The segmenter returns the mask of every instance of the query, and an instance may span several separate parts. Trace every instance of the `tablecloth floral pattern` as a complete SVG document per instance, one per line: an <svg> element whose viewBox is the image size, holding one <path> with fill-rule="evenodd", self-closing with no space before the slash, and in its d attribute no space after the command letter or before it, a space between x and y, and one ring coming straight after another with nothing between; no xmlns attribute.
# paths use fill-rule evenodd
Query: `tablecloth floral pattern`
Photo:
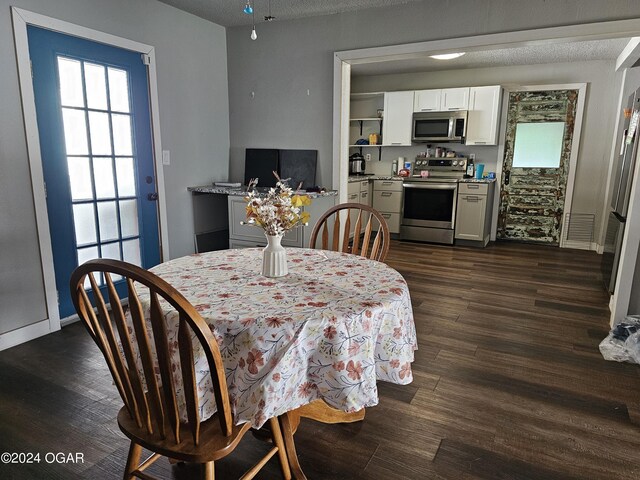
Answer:
<svg viewBox="0 0 640 480"><path fill-rule="evenodd" d="M413 380L411 367L417 342L410 297L406 282L398 272L384 264L357 256L328 251L305 249L287 249L289 274L282 278L272 279L261 276L261 248L212 252L179 258L150 269L174 286L192 303L212 329L224 360L230 397L236 423L249 422L258 429L267 419L321 398L337 409L353 411L378 404L376 379L405 385ZM195 351L201 418L206 419L216 411L207 362L202 352ZM175 312L167 311L170 342L177 340L177 318L171 318ZM179 353L175 352L174 364L179 365Z"/></svg>

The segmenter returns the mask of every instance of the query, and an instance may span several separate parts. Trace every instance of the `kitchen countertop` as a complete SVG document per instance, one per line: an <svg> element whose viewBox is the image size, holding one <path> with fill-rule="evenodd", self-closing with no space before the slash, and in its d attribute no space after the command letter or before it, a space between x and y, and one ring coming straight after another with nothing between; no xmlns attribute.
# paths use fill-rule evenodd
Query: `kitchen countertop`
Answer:
<svg viewBox="0 0 640 480"><path fill-rule="evenodd" d="M247 193L247 186L233 187L227 187L211 185L205 185L203 186L198 186L188 187L187 190L194 193L218 194L236 196L245 196ZM313 198L331 196L335 196L339 193L335 190L327 190L323 192L296 192Z"/></svg>
<svg viewBox="0 0 640 480"><path fill-rule="evenodd" d="M467 179L463 179L459 180L459 183L491 183L496 182L496 179L492 179L486 178L480 179L471 178Z"/></svg>
<svg viewBox="0 0 640 480"><path fill-rule="evenodd" d="M378 175L374 174L370 175L368 174L366 175L353 175L348 177L348 183L356 182L366 180L403 180L403 177L398 176L386 175Z"/></svg>
<svg viewBox="0 0 640 480"><path fill-rule="evenodd" d="M366 180L396 180L400 181L404 180L404 177L388 175L377 175L368 175L348 176L348 182L351 183ZM459 182L462 183L492 183L496 181L496 179L492 179L486 178L480 179L471 178L467 179L460 179Z"/></svg>

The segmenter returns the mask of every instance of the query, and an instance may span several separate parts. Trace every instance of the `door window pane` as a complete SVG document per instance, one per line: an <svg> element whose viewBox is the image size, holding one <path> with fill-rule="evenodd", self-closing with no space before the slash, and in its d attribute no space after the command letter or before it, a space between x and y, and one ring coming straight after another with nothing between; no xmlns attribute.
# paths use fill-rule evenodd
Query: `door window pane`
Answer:
<svg viewBox="0 0 640 480"><path fill-rule="evenodd" d="M118 239L118 224L116 206L116 201L110 201L108 202L99 202L97 205L100 236L101 242Z"/></svg>
<svg viewBox="0 0 640 480"><path fill-rule="evenodd" d="M110 158L94 158L94 179L96 192L96 196L98 199L105 198L115 198L115 190L113 174L112 159Z"/></svg>
<svg viewBox="0 0 640 480"><path fill-rule="evenodd" d="M122 112L129 112L129 97L127 71L113 68L108 68L109 88L111 106L111 110Z"/></svg>
<svg viewBox="0 0 640 480"><path fill-rule="evenodd" d="M102 254L101 252L101 258L104 258L120 260L120 251L119 242L112 243L106 244L101 245Z"/></svg>
<svg viewBox="0 0 640 480"><path fill-rule="evenodd" d="M558 168L560 163L565 127L565 122L537 122L533 123L517 123L516 130L513 161L511 165L515 168Z"/></svg>
<svg viewBox="0 0 640 480"><path fill-rule="evenodd" d="M134 163L133 158L116 158L116 171L118 191L119 197L132 196L136 196L136 193Z"/></svg>
<svg viewBox="0 0 640 480"><path fill-rule="evenodd" d="M138 237L137 239L127 240L122 243L123 253L123 260L136 265L141 266L141 262L140 243Z"/></svg>
<svg viewBox="0 0 640 480"><path fill-rule="evenodd" d="M77 245L81 245L98 242L97 241L95 218L93 204L79 204L73 205L73 212L76 241Z"/></svg>
<svg viewBox="0 0 640 480"><path fill-rule="evenodd" d="M113 136L115 155L122 155L127 156L132 155L132 141L131 136L132 134L129 115L112 114Z"/></svg>
<svg viewBox="0 0 640 480"><path fill-rule="evenodd" d="M107 110L107 97L106 90L105 69L103 66L89 63L85 63L84 67L87 102L88 108Z"/></svg>
<svg viewBox="0 0 640 480"><path fill-rule="evenodd" d="M83 110L64 108L62 109L63 117L64 131L66 150L67 155L88 155L87 131L86 128L85 114Z"/></svg>
<svg viewBox="0 0 640 480"><path fill-rule="evenodd" d="M93 196L89 158L85 157L67 157L68 170L70 179L71 192L72 200L88 200L93 199Z"/></svg>
<svg viewBox="0 0 640 480"><path fill-rule="evenodd" d="M120 206L120 217L122 236L124 237L137 236L139 232L138 225L137 204L136 200L125 200L119 202Z"/></svg>
<svg viewBox="0 0 640 480"><path fill-rule="evenodd" d="M111 155L111 139L109 123L109 118L107 113L89 111L89 118L91 143L92 155Z"/></svg>
<svg viewBox="0 0 640 480"><path fill-rule="evenodd" d="M77 249L77 253L78 265L82 264L89 260L99 258L98 247L93 245L92 247L84 248ZM90 289L90 284L88 276L85 278L84 287L86 289ZM95 279L98 284L102 283L100 277L96 275Z"/></svg>
<svg viewBox="0 0 640 480"><path fill-rule="evenodd" d="M61 102L62 106L83 107L84 103L82 83L81 72L81 65L80 61L62 57L58 57L58 67Z"/></svg>

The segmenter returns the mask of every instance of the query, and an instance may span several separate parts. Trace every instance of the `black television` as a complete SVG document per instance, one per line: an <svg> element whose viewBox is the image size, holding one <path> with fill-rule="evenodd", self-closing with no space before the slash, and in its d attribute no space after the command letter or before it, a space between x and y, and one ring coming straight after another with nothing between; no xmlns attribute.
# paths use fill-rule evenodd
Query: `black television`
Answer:
<svg viewBox="0 0 640 480"><path fill-rule="evenodd" d="M277 181L272 172L276 171L281 179L287 179L290 186L296 189L300 184L302 189L306 189L316 185L317 150L281 149L263 149L247 148L245 154L245 167L244 182L246 186L252 178L258 178L258 187L274 187Z"/></svg>

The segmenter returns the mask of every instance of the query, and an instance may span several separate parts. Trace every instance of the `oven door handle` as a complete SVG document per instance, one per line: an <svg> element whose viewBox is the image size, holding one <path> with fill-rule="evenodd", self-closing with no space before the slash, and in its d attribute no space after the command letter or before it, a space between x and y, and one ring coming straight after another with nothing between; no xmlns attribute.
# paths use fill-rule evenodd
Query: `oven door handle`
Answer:
<svg viewBox="0 0 640 480"><path fill-rule="evenodd" d="M457 184L453 183L449 184L426 183L421 183L415 182L417 183L403 183L403 188L414 189L424 189L445 190L457 190Z"/></svg>

